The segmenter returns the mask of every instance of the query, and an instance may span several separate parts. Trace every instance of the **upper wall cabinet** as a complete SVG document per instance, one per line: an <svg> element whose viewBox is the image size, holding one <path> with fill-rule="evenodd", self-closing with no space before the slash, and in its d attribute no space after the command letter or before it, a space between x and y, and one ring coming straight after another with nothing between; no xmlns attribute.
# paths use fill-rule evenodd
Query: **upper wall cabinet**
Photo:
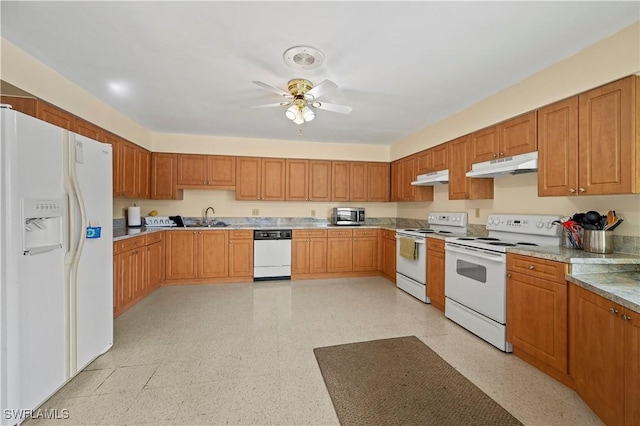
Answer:
<svg viewBox="0 0 640 426"><path fill-rule="evenodd" d="M535 110L526 114L511 119L497 125L480 130L471 134L472 152L472 164L492 160L501 157L507 157L519 154L536 151L537 147L537 115Z"/></svg>
<svg viewBox="0 0 640 426"><path fill-rule="evenodd" d="M447 144L445 143L423 151L417 154L417 174L424 174L449 169L449 150Z"/></svg>
<svg viewBox="0 0 640 426"><path fill-rule="evenodd" d="M432 186L413 186L411 184L419 173L418 166L420 159L420 154L416 154L399 160L394 161L391 166L391 201L403 201L407 202L414 201L433 201L434 190Z"/></svg>
<svg viewBox="0 0 640 426"><path fill-rule="evenodd" d="M285 200L285 159L281 158L237 157L236 164L236 200L252 200L281 201Z"/></svg>
<svg viewBox="0 0 640 426"><path fill-rule="evenodd" d="M449 199L493 199L494 193L494 178L467 178L466 173L471 170L472 160L472 145L471 137L468 135L449 142L449 160L450 164L449 171Z"/></svg>
<svg viewBox="0 0 640 426"><path fill-rule="evenodd" d="M232 156L200 155L186 154L178 154L178 180L177 185L181 188L206 189L235 189L236 175L236 157Z"/></svg>
<svg viewBox="0 0 640 426"><path fill-rule="evenodd" d="M183 198L183 191L177 189L177 154L173 153L157 153L155 152L151 154L151 199L162 199L171 200Z"/></svg>
<svg viewBox="0 0 640 426"><path fill-rule="evenodd" d="M325 160L285 159L286 169L285 200L292 201L330 201L331 197L331 161Z"/></svg>
<svg viewBox="0 0 640 426"><path fill-rule="evenodd" d="M331 181L332 193L331 200L336 201L359 201L363 202L374 201L389 201L390 175L389 163L346 161L332 161L332 168Z"/></svg>
<svg viewBox="0 0 640 426"><path fill-rule="evenodd" d="M638 116L640 99L638 77L631 76L548 106L539 110L539 147L538 192L540 196L594 195L636 193L640 192L640 145L638 133Z"/></svg>

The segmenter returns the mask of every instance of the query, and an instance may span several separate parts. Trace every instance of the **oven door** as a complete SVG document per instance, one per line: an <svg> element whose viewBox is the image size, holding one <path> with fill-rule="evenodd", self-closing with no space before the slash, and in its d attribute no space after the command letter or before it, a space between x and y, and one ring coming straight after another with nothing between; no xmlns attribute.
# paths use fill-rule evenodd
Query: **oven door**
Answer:
<svg viewBox="0 0 640 426"><path fill-rule="evenodd" d="M424 238L420 239L410 236L406 236L409 238L413 238L417 246L417 258L413 260L400 256L400 243L397 242L396 247L396 272L417 282L423 285L426 284L426 241ZM401 237L406 235L396 235L397 240Z"/></svg>
<svg viewBox="0 0 640 426"><path fill-rule="evenodd" d="M445 250L445 296L469 308L502 324L506 324L506 254L494 252L468 247L464 247L456 244L446 243Z"/></svg>

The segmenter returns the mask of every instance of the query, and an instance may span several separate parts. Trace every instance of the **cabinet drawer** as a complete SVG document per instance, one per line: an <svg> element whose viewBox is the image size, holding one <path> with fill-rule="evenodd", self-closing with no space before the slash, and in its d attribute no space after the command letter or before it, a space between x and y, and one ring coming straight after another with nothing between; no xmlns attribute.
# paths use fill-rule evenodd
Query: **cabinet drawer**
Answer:
<svg viewBox="0 0 640 426"><path fill-rule="evenodd" d="M354 234L352 229L330 229L326 232L329 238L336 237L350 237Z"/></svg>
<svg viewBox="0 0 640 426"><path fill-rule="evenodd" d="M396 232L394 231L389 230L385 229L381 229L382 237L387 239L391 239L395 240Z"/></svg>
<svg viewBox="0 0 640 426"><path fill-rule="evenodd" d="M565 276L567 272L567 264L559 262L541 259L532 257L513 254L507 254L507 269L513 272L517 272L538 278L544 279L565 284Z"/></svg>
<svg viewBox="0 0 640 426"><path fill-rule="evenodd" d="M146 245L149 245L157 242L161 242L163 239L164 231L159 231L161 232L154 232L148 235L146 235Z"/></svg>
<svg viewBox="0 0 640 426"><path fill-rule="evenodd" d="M327 235L327 230L325 229L296 229L295 231L294 229L292 234L293 238L308 237L326 237Z"/></svg>
<svg viewBox="0 0 640 426"><path fill-rule="evenodd" d="M123 252L139 247L146 246L146 240L145 236L139 236L137 237L129 238L124 240L118 241L114 243L114 254Z"/></svg>
<svg viewBox="0 0 640 426"><path fill-rule="evenodd" d="M244 230L230 230L229 233L229 238L232 239L253 239L253 230L246 229Z"/></svg>
<svg viewBox="0 0 640 426"><path fill-rule="evenodd" d="M377 237L379 232L378 229L354 229L353 232L353 236L356 237L369 236L373 236Z"/></svg>
<svg viewBox="0 0 640 426"><path fill-rule="evenodd" d="M443 252L444 254L444 241L442 240L431 238L427 238L427 248L428 252L431 251Z"/></svg>

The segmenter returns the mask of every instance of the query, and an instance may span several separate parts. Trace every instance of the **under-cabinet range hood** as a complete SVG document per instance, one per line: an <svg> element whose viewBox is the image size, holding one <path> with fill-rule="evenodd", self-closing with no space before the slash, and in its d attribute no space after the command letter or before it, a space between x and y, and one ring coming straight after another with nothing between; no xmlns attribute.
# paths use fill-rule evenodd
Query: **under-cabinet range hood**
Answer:
<svg viewBox="0 0 640 426"><path fill-rule="evenodd" d="M473 164L471 171L466 173L466 177L479 178L488 178L509 175L536 172L538 168L538 152L531 152L523 154L493 160L480 163Z"/></svg>
<svg viewBox="0 0 640 426"><path fill-rule="evenodd" d="M416 181L411 182L411 185L416 186L432 186L440 184L444 184L448 183L449 179L449 173L448 169L435 172L424 174L419 175L416 177Z"/></svg>

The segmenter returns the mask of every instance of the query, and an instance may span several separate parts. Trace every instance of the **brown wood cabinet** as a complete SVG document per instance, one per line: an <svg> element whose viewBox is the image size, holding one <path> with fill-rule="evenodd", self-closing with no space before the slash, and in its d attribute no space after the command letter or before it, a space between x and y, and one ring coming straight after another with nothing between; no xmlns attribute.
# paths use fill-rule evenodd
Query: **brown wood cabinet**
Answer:
<svg viewBox="0 0 640 426"><path fill-rule="evenodd" d="M236 158L232 156L204 155L187 154L178 154L177 159L177 184L180 188L203 189L235 189L236 173Z"/></svg>
<svg viewBox="0 0 640 426"><path fill-rule="evenodd" d="M367 201L374 202L387 202L390 198L390 167L389 163L375 162L367 162Z"/></svg>
<svg viewBox="0 0 640 426"><path fill-rule="evenodd" d="M352 229L328 229L327 250L327 272L349 272L353 271L353 233Z"/></svg>
<svg viewBox="0 0 640 426"><path fill-rule="evenodd" d="M119 169L120 177L119 182L120 186L118 193L120 197L131 198L137 198L137 180L138 176L137 163L137 158L138 150L137 146L124 140L120 147L121 152L119 157L120 163Z"/></svg>
<svg viewBox="0 0 640 426"><path fill-rule="evenodd" d="M183 198L183 191L177 189L177 154L169 153L158 153L154 152L151 156L151 199L165 199L170 200Z"/></svg>
<svg viewBox="0 0 640 426"><path fill-rule="evenodd" d="M330 201L331 197L331 161L325 160L286 159L286 173L285 200L290 201Z"/></svg>
<svg viewBox="0 0 640 426"><path fill-rule="evenodd" d="M358 162L352 161L349 165L349 201L368 201L368 189L369 185L368 180L368 168L366 162Z"/></svg>
<svg viewBox="0 0 640 426"><path fill-rule="evenodd" d="M102 141L103 139L104 130L96 125L78 117L75 117L73 123L73 132L83 136L87 137L96 141Z"/></svg>
<svg viewBox="0 0 640 426"><path fill-rule="evenodd" d="M494 182L493 178L467 178L466 173L471 170L472 158L471 137L467 135L452 141L448 143L449 149L449 199L493 199L494 189Z"/></svg>
<svg viewBox="0 0 640 426"><path fill-rule="evenodd" d="M147 245L147 237L141 236L114 242L114 316L118 316L143 298L156 288L159 283L157 279L162 272L161 265L158 261L158 249L162 249L162 243L157 236L161 237L161 233L153 238L151 245Z"/></svg>
<svg viewBox="0 0 640 426"><path fill-rule="evenodd" d="M36 118L55 125L64 129L74 131L74 115L68 112L46 102L39 100L36 103Z"/></svg>
<svg viewBox="0 0 640 426"><path fill-rule="evenodd" d="M568 269L567 264L548 260L513 254L507 254L507 340L513 344L513 353L566 384L568 380L568 293L565 278Z"/></svg>
<svg viewBox="0 0 640 426"><path fill-rule="evenodd" d="M164 279L164 232L155 232L147 236L147 260L148 264L147 273L148 278L147 287L147 293L150 293L159 287Z"/></svg>
<svg viewBox="0 0 640 426"><path fill-rule="evenodd" d="M639 92L638 76L631 76L550 105L539 110L539 157L538 192L540 196L594 195L636 193L640 192L640 137L638 133Z"/></svg>
<svg viewBox="0 0 640 426"><path fill-rule="evenodd" d="M444 241L432 238L427 238L427 277L426 296L430 298L432 306L444 312L445 302L445 254Z"/></svg>
<svg viewBox="0 0 640 426"><path fill-rule="evenodd" d="M350 183L349 179L350 175L350 162L346 161L332 161L331 196L332 201L350 201Z"/></svg>
<svg viewBox="0 0 640 426"><path fill-rule="evenodd" d="M432 201L434 190L432 186L414 186L410 184L416 179L418 173L419 154L403 158L392 163L391 184L392 199L396 201ZM393 193L395 189L395 194Z"/></svg>
<svg viewBox="0 0 640 426"><path fill-rule="evenodd" d="M417 154L417 165L416 174L424 174L449 169L449 151L446 143L431 148L422 151Z"/></svg>
<svg viewBox="0 0 640 426"><path fill-rule="evenodd" d="M253 232L246 230L231 230L229 233L229 247L228 251L229 263L229 277L242 278L252 282L253 276Z"/></svg>
<svg viewBox="0 0 640 426"><path fill-rule="evenodd" d="M198 272L196 278L224 278L229 276L229 235L228 231L216 231L195 231L198 243L196 250L198 262L197 269Z"/></svg>
<svg viewBox="0 0 640 426"><path fill-rule="evenodd" d="M321 229L297 229L292 231L292 278L303 278L309 274L319 274L327 272L327 230Z"/></svg>
<svg viewBox="0 0 640 426"><path fill-rule="evenodd" d="M353 271L359 272L366 271L375 271L379 269L378 264L378 251L379 229L353 229L353 240L352 265Z"/></svg>
<svg viewBox="0 0 640 426"><path fill-rule="evenodd" d="M472 164L515 155L536 151L537 147L537 111L531 111L531 112L518 116L496 125L475 132L471 134Z"/></svg>
<svg viewBox="0 0 640 426"><path fill-rule="evenodd" d="M191 279L195 279L198 275L198 259L199 255L198 244L198 236L195 231L187 230L173 230L166 233L165 240L165 279L169 281Z"/></svg>
<svg viewBox="0 0 640 426"><path fill-rule="evenodd" d="M139 148L136 153L136 161L137 163L136 168L137 172L136 187L136 198L149 199L151 198L151 152L147 150Z"/></svg>
<svg viewBox="0 0 640 426"><path fill-rule="evenodd" d="M285 180L286 170L284 158L239 157L238 157L236 163L236 200L243 200L281 201L285 200L285 189L286 184Z"/></svg>
<svg viewBox="0 0 640 426"><path fill-rule="evenodd" d="M0 103L5 104L11 105L13 110L24 113L25 114L34 117L36 116L36 103L39 101L35 98L31 97L18 96L0 95Z"/></svg>
<svg viewBox="0 0 640 426"><path fill-rule="evenodd" d="M570 337L570 373L575 382L576 391L590 407L606 424L631 426L640 424L640 339L640 314L634 312L574 284L569 284L570 313L569 325Z"/></svg>
<svg viewBox="0 0 640 426"><path fill-rule="evenodd" d="M395 283L396 281L396 246L395 231L387 230L384 229L380 231L380 269L384 277Z"/></svg>

